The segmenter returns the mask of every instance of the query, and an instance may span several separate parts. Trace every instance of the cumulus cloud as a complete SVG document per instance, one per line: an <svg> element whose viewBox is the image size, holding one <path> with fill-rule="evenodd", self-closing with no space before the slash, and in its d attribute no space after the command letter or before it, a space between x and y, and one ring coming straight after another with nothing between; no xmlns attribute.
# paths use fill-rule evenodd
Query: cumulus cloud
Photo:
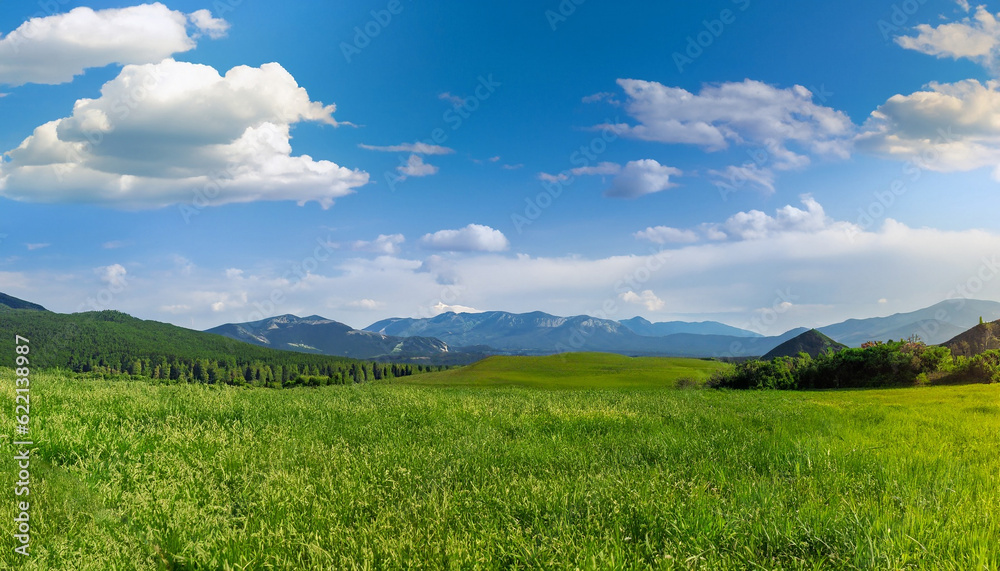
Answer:
<svg viewBox="0 0 1000 571"><path fill-rule="evenodd" d="M229 24L223 20L214 18L206 9L188 15L170 10L160 2L118 9L93 10L87 7L78 7L66 13L31 19L0 40L0 83L14 85L27 83L56 84L68 82L88 69L114 64L141 64L158 62L174 54L189 51L196 46L195 38L188 35L186 26L189 19L201 31L213 38L223 37Z"/></svg>
<svg viewBox="0 0 1000 571"><path fill-rule="evenodd" d="M812 234L833 229L842 230L845 235L855 234L861 230L849 223L835 221L826 215L824 208L811 195L804 195L800 198L804 208L787 205L776 210L773 216L758 210L743 211L735 213L723 222L706 222L694 229L681 229L664 226L649 227L633 234L635 238L662 245L673 243L686 244L698 242L703 237L712 241L732 241L759 240L786 233Z"/></svg>
<svg viewBox="0 0 1000 571"><path fill-rule="evenodd" d="M997 58L1000 53L1000 20L983 6L979 6L972 17L966 17L959 21L933 26L922 24L915 27L917 34L913 36L902 36L895 38L896 43L905 48L941 58L961 59L967 58L997 72ZM967 13L970 7L966 4L961 6Z"/></svg>
<svg viewBox="0 0 1000 571"><path fill-rule="evenodd" d="M221 75L212 67L167 59L157 64L127 65L116 78L103 85L100 98L77 100L71 116L42 124L16 148L5 153L7 159L0 167L0 195L21 201L90 203L129 208L150 208L191 201L201 189L209 205L266 200L316 201L324 208L368 182L369 174L305 155L293 156L290 141L291 124L308 121L334 126L340 124L333 118L334 106L312 101L289 73L276 62L256 67L238 66Z"/></svg>
<svg viewBox="0 0 1000 571"><path fill-rule="evenodd" d="M420 177L433 175L439 171L438 167L424 162L421 156L412 153L404 165L400 165L397 170L404 177Z"/></svg>
<svg viewBox="0 0 1000 571"><path fill-rule="evenodd" d="M380 234L374 241L356 241L351 244L352 250L368 252L384 255L395 255L399 253L400 249L399 245L405 242L405 237L401 234L384 235Z"/></svg>
<svg viewBox="0 0 1000 571"><path fill-rule="evenodd" d="M907 95L896 94L870 115L857 139L858 148L892 158L914 161L922 168L943 172L966 171L993 166L995 178L1000 179L1000 82L995 80L982 83L976 80L966 80L951 84L931 83L926 90Z"/></svg>
<svg viewBox="0 0 1000 571"><path fill-rule="evenodd" d="M697 242L699 238L697 233L691 230L684 230L676 228L664 226L658 226L654 227L649 227L642 231L634 232L633 237L644 240L657 244L680 243L690 243Z"/></svg>
<svg viewBox="0 0 1000 571"><path fill-rule="evenodd" d="M430 234L424 235L421 239L421 243L425 248L437 250L454 251L461 251L498 252L508 250L510 243L502 232L485 225L471 224L463 228L455 230L443 230Z"/></svg>
<svg viewBox="0 0 1000 571"><path fill-rule="evenodd" d="M719 151L733 145L752 146L765 149L774 169L800 168L810 162L809 154L845 158L850 154L850 138L855 127L846 114L813 102L813 93L799 85L783 89L752 80L705 85L697 95L681 88L669 87L656 82L619 78L618 83L629 97L624 108L636 120L635 124L601 125L619 134L643 140L699 146L709 151Z"/></svg>
<svg viewBox="0 0 1000 571"><path fill-rule="evenodd" d="M682 171L676 168L662 165L653 159L645 159L628 162L612 182L612 186L604 192L605 196L616 198L637 198L641 196L662 191L677 186L670 181L670 177L682 175Z"/></svg>
<svg viewBox="0 0 1000 571"><path fill-rule="evenodd" d="M115 286L124 285L126 280L127 271L121 264L112 264L114 265L105 266L94 269L102 282L110 286Z"/></svg>
<svg viewBox="0 0 1000 571"><path fill-rule="evenodd" d="M804 195L802 199L803 209L788 205L776 210L775 216L770 216L759 210L752 210L734 214L722 224L710 225L711 230L724 234L731 239L744 240L759 240L776 234L787 233L815 233L826 229L834 222L826 215L822 206L809 195Z"/></svg>
<svg viewBox="0 0 1000 571"><path fill-rule="evenodd" d="M642 305L649 311L661 311L665 306L665 302L655 295L653 291L647 289L638 294L630 290L619 295L620 299L627 303Z"/></svg>
<svg viewBox="0 0 1000 571"><path fill-rule="evenodd" d="M397 145L383 146L379 146L363 144L359 144L359 147L368 150L383 152L402 152L426 155L442 155L455 153L454 149L442 146L429 144L421 142L405 143Z"/></svg>
<svg viewBox="0 0 1000 571"><path fill-rule="evenodd" d="M218 39L226 37L230 24L222 18L214 18L209 10L205 9L201 9L187 15L189 20L199 31L202 34L208 35L211 39Z"/></svg>

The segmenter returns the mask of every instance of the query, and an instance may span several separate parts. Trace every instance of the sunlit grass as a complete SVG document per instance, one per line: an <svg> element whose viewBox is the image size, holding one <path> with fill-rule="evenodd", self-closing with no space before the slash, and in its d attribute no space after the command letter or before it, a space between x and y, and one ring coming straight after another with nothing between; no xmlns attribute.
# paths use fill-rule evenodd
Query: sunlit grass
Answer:
<svg viewBox="0 0 1000 571"><path fill-rule="evenodd" d="M32 436L37 443L32 466L32 555L27 562L13 553L11 533L2 534L0 564L57 569L231 568L263 569L415 568L865 568L997 569L1000 565L1000 386L982 385L843 392L732 392L705 390L542 390L432 387L384 383L281 391L67 379L40 373L32 386ZM12 530L14 466L9 443L0 462L0 486L6 490L0 517ZM13 411L12 374L3 372L0 410ZM13 433L12 412L0 416L3 434Z"/></svg>

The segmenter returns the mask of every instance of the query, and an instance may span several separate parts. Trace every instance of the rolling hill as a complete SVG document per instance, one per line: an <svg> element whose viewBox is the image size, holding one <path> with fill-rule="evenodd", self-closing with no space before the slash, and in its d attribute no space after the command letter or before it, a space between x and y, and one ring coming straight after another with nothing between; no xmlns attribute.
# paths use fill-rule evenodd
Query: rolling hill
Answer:
<svg viewBox="0 0 1000 571"><path fill-rule="evenodd" d="M837 342L815 329L811 329L779 345L763 356L761 360L769 360L779 357L796 357L801 353L805 353L814 358L831 350L836 352L848 347Z"/></svg>
<svg viewBox="0 0 1000 571"><path fill-rule="evenodd" d="M444 386L503 387L513 386L551 390L568 389L672 388L680 383L701 384L714 372L732 367L721 362L689 358L633 357L604 353L572 353L563 355L535 356L492 356L466 367L417 376L403 381L409 384Z"/></svg>
<svg viewBox="0 0 1000 571"><path fill-rule="evenodd" d="M954 356L970 357L986 351L1000 349L1000 320L979 324L942 344L945 347L949 348Z"/></svg>

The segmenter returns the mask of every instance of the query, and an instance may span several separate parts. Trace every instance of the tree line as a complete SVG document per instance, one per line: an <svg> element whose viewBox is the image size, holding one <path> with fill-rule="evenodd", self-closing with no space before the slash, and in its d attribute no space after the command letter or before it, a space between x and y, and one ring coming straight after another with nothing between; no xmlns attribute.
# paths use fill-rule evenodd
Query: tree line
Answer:
<svg viewBox="0 0 1000 571"><path fill-rule="evenodd" d="M341 357L269 349L218 335L195 331L155 321L144 321L117 311L105 311L70 314L25 310L0 310L0 335L12 341L16 334L30 340L32 367L37 368L56 368L84 374L152 379L167 382L211 383L276 387L308 385L346 384L401 377L445 368L424 364L368 362ZM0 365L13 366L13 351L3 351L0 355Z"/></svg>
<svg viewBox="0 0 1000 571"><path fill-rule="evenodd" d="M830 351L813 358L803 352L796 357L778 357L769 361L753 360L739 363L732 369L715 373L708 383L711 387L741 389L817 389L885 387L932 383L983 383L1000 382L1000 350L990 350L970 357L953 355L947 347L929 346L915 339L897 341L865 343L862 347L844 349L838 352Z"/></svg>

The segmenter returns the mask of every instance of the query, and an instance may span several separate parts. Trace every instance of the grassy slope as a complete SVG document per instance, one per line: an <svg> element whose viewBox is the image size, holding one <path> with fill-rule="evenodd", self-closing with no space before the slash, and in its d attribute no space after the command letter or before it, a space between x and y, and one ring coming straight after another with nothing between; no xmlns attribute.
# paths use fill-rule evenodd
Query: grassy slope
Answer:
<svg viewBox="0 0 1000 571"><path fill-rule="evenodd" d="M708 378L712 372L730 366L719 362L684 358L630 357L604 353L567 353L569 354L539 357L519 356L494 356L463 368L423 375L406 381L414 384L443 386L496 387L518 386L532 388L555 389L629 388L669 388L675 386L678 380L687 378L700 383Z"/></svg>
<svg viewBox="0 0 1000 571"><path fill-rule="evenodd" d="M1000 387L993 385L840 392L609 391L537 391L518 389L440 388L387 384L281 391L242 390L228 387L67 380L42 374L32 383L32 436L38 444L32 463L33 567L60 569L153 568L167 560L176 568L223 568L223 561L247 569L353 568L367 561L371 568L511 567L532 568L916 568L995 569L1000 567L1000 458L996 453L996 435L1000 429ZM0 458L1 520L13 519L14 461L8 447ZM13 409L13 375L0 370L0 411ZM0 535L0 568L17 561L10 532ZM11 414L0 415L0 434L12 434Z"/></svg>

